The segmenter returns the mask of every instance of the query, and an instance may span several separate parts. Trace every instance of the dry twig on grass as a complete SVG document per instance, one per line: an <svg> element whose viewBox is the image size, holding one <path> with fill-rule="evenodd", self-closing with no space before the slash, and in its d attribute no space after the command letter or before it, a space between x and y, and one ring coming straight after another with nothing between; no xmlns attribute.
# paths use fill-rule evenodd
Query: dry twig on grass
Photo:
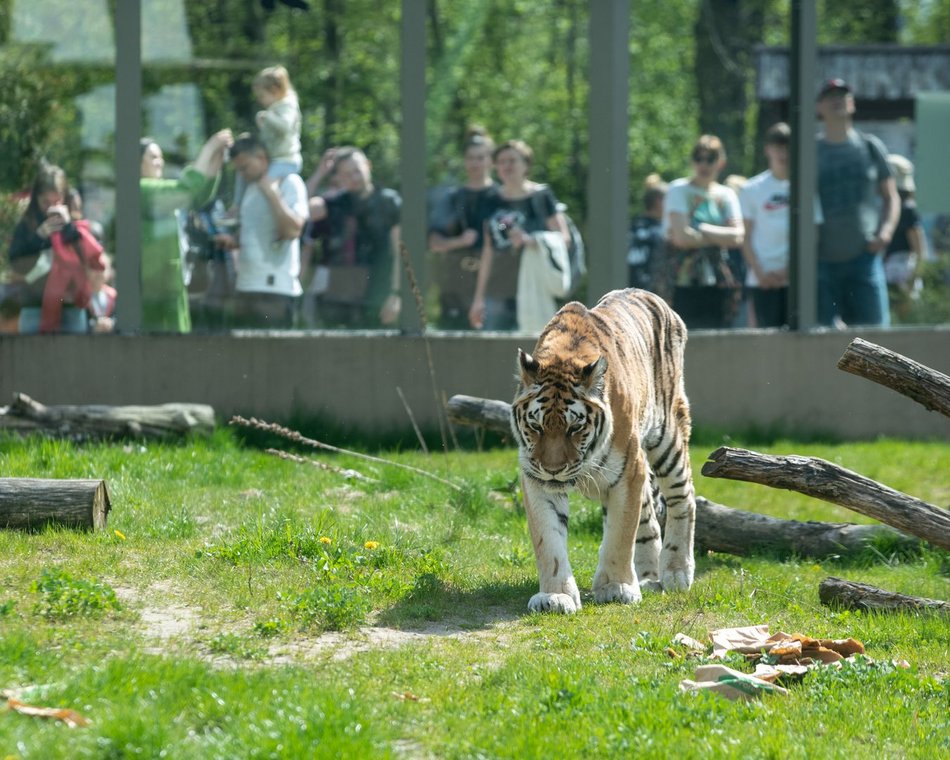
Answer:
<svg viewBox="0 0 950 760"><path fill-rule="evenodd" d="M278 449L268 448L264 452L282 459L300 464L309 464L320 469L339 475L347 479L355 480L371 484L378 484L380 481L365 475L356 470L336 467L327 463L292 454Z"/></svg>
<svg viewBox="0 0 950 760"><path fill-rule="evenodd" d="M304 436L298 432L282 426L253 418L248 419L235 414L228 423L273 433L289 440L308 446L351 456L373 462L399 468L436 481L459 491L463 490L461 486L427 471L412 466L333 446Z"/></svg>

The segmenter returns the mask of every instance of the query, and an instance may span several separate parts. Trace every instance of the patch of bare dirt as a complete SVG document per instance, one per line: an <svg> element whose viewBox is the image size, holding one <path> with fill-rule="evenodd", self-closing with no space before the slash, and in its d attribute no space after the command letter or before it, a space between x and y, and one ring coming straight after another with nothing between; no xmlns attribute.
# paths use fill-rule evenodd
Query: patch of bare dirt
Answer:
<svg viewBox="0 0 950 760"><path fill-rule="evenodd" d="M169 639L190 634L198 626L200 609L190 606L176 603L172 600L164 604L158 604L159 598L174 596L174 590L170 583L163 581L152 585L148 591L150 598L149 603L142 604L142 591L133 588L120 586L114 588L116 595L122 603L139 614L142 631L145 638L155 640L163 643ZM143 648L146 653L162 653L165 649L160 646Z"/></svg>
<svg viewBox="0 0 950 760"><path fill-rule="evenodd" d="M286 664L317 659L329 659L335 661L343 661L361 653L383 649L388 650L415 645L437 639L473 640L494 639L497 646L504 647L504 633L494 626L471 631L453 623L437 622L415 630L400 629L383 626L364 626L354 632L328 632L314 638L300 639L290 642L272 644L268 653L268 662L275 664Z"/></svg>

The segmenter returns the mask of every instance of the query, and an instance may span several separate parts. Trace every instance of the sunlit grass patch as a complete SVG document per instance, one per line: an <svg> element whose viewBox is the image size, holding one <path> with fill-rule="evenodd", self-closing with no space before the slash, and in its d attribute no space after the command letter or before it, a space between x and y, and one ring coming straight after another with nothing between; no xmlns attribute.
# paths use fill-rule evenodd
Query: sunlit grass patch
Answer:
<svg viewBox="0 0 950 760"><path fill-rule="evenodd" d="M514 450L425 456L407 451L379 454L450 478L461 490L410 473L388 474L384 465L365 466L380 484L354 484L316 468L297 466L243 446L227 432L187 444L77 444L0 437L0 472L15 477L105 477L114 498L107 531L94 534L51 528L32 534L0 531L0 687L23 689L23 699L77 710L93 722L63 739L64 727L13 714L0 721L0 745L24 757L387 757L796 757L927 757L948 752L950 627L942 616L829 610L816 598L819 581L832 574L908 594L950 598L950 554L927 547L912 553L881 542L856 557L815 559L703 554L697 557L696 583L687 593L647 594L639 606L595 605L590 591L601 535L601 506L572 495L569 546L584 606L573 618L527 613L527 600L537 589L537 571L520 496ZM677 632L703 639L712 628L760 623L813 636L860 638L873 660L850 672L821 671L789 685L789 697L739 705L712 695L682 695L677 686L703 659L669 655ZM950 445L891 441L857 444L779 440L747 448L824 457L939 505L949 502ZM861 515L787 492L696 476L697 492L720 503L785 518L867 522ZM89 611L49 615L38 602L48 597L48 607ZM692 446L695 473L709 451ZM43 569L54 573L39 592ZM109 607L110 589L123 609Z"/></svg>

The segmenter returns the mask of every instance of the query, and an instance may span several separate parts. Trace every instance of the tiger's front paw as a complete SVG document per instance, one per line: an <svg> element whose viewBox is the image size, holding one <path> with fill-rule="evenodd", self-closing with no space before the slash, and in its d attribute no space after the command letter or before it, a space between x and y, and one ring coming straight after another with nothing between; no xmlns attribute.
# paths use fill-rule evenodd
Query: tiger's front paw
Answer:
<svg viewBox="0 0 950 760"><path fill-rule="evenodd" d="M565 593L548 593L540 592L531 597L528 606L529 610L536 612L552 612L562 614L573 614L578 611L581 607L580 599Z"/></svg>
<svg viewBox="0 0 950 760"><path fill-rule="evenodd" d="M691 587L694 577L694 569L691 564L684 568L668 568L664 569L661 575L661 584L664 591L670 591L687 590Z"/></svg>
<svg viewBox="0 0 950 760"><path fill-rule="evenodd" d="M617 602L623 604L630 604L639 603L642 598L640 588L637 584L618 583L610 582L599 588L594 588L594 600L598 603L604 603Z"/></svg>

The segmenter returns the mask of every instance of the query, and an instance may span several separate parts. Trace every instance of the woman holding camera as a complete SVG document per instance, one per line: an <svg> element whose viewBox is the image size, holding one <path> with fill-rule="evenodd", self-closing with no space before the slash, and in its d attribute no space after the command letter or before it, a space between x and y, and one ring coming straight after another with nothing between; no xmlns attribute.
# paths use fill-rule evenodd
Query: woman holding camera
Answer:
<svg viewBox="0 0 950 760"><path fill-rule="evenodd" d="M550 188L527 179L533 160L533 150L521 140L510 140L497 147L493 154L496 173L501 183L497 199L497 209L487 223L474 299L469 312L469 321L474 328L488 330L514 330L519 328L517 302L518 280L521 258L526 248L539 245L533 233L548 231L560 233L566 244L570 236L565 218L557 209L557 201Z"/></svg>
<svg viewBox="0 0 950 760"><path fill-rule="evenodd" d="M85 309L92 291L86 277L86 269L103 269L101 247L91 234L81 216L81 202L77 193L69 189L65 173L60 167L43 162L35 179L27 208L14 231L9 252L10 265L20 286L18 330L22 335L44 332L88 333L88 319Z"/></svg>

